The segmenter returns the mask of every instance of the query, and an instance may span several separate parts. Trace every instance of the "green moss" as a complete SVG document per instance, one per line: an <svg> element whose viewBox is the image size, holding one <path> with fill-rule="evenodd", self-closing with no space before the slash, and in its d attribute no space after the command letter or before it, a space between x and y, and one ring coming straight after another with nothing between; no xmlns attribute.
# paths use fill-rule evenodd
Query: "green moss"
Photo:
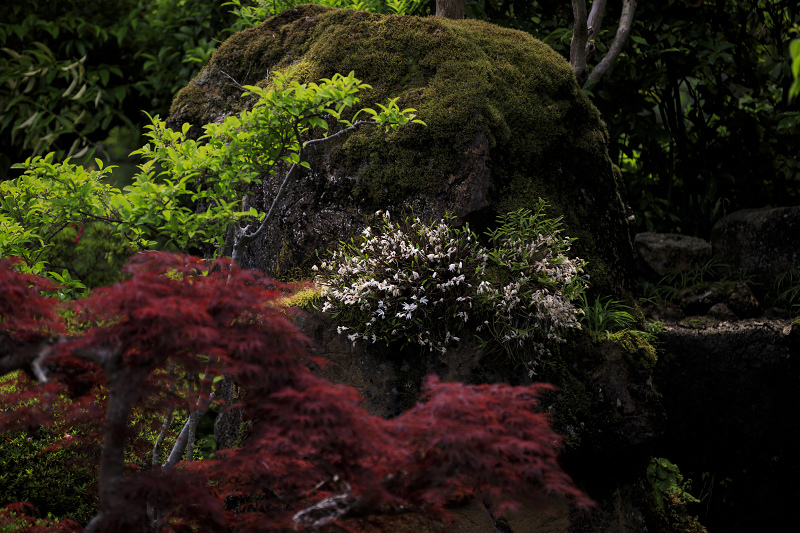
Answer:
<svg viewBox="0 0 800 533"><path fill-rule="evenodd" d="M597 336L598 340L608 340L617 344L622 347L631 358L633 362L649 371L653 370L657 362L657 356L655 348L648 341L647 334L641 331L629 330L624 330L607 336L604 334L592 334Z"/></svg>
<svg viewBox="0 0 800 533"><path fill-rule="evenodd" d="M311 309L321 301L321 293L319 289L315 287L309 287L287 298L280 303L290 307L297 307L303 309Z"/></svg>
<svg viewBox="0 0 800 533"><path fill-rule="evenodd" d="M440 194L463 163L464 150L481 135L486 138L490 151L492 185L488 199L494 214L533 207L540 196L548 200L554 215L564 215L565 235L578 238L573 252L589 261L589 273L596 288L605 293L617 293L627 272L617 264L613 269L607 265L632 256L628 235L623 204L618 193L619 172L610 161L607 151L608 134L598 112L579 88L570 65L552 49L526 33L472 20L388 16L316 6L302 6L286 11L256 27L234 35L216 51L210 64L176 97L171 110L174 120L199 125L218 119L220 114L236 113L244 103L238 85L268 83L270 71L300 66L299 81L312 81L351 71L372 88L358 95L365 106L397 96L401 107L414 107L427 126L403 127L388 136L378 128L363 128L352 135L330 156L331 169L351 178L340 185L368 212L376 207L396 206L415 196Z"/></svg>

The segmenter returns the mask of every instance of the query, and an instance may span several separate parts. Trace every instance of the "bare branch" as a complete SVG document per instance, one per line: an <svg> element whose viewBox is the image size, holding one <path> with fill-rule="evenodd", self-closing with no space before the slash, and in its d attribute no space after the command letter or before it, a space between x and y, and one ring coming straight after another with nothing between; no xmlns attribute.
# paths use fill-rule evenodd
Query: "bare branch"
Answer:
<svg viewBox="0 0 800 533"><path fill-rule="evenodd" d="M591 10L588 16L587 24L588 36L589 41L597 38L603 21L606 5L606 0L593 0Z"/></svg>
<svg viewBox="0 0 800 533"><path fill-rule="evenodd" d="M345 492L325 499L296 513L293 517L294 522L310 528L318 528L339 518L349 512L353 507L355 500L352 496L350 484L345 483L346 488Z"/></svg>
<svg viewBox="0 0 800 533"><path fill-rule="evenodd" d="M51 340L43 340L45 341L27 344L13 344L9 347L3 346L0 355L0 377L9 373L20 369L29 370L35 375L36 371L32 368L40 359L44 350L49 350Z"/></svg>
<svg viewBox="0 0 800 533"><path fill-rule="evenodd" d="M52 347L48 343L41 348L37 357L31 364L31 369L39 382L43 384L50 382L42 365L50 353Z"/></svg>
<svg viewBox="0 0 800 533"><path fill-rule="evenodd" d="M167 471L173 467L180 459L189 444L189 439L193 437L200 419L205 413L208 407L215 397L215 395L212 391L208 396L198 399L195 410L191 413L179 435L167 460L162 466L162 471Z"/></svg>
<svg viewBox="0 0 800 533"><path fill-rule="evenodd" d="M240 84L231 76L226 72L223 70L218 68L217 70L231 80L235 87L236 87L242 91L246 91L245 87L244 87Z"/></svg>
<svg viewBox="0 0 800 533"><path fill-rule="evenodd" d="M591 57L596 49L594 42L597 38L601 29L606 7L606 0L593 0L591 10L588 17L587 24L588 38L585 49L587 62Z"/></svg>
<svg viewBox="0 0 800 533"><path fill-rule="evenodd" d="M584 89L589 89L597 83L608 70L620 54L625 44L630 33L637 4L637 0L624 0L619 26L613 42L605 57L601 61L590 73L588 79L584 85Z"/></svg>
<svg viewBox="0 0 800 533"><path fill-rule="evenodd" d="M570 47L570 63L580 84L583 79L588 68L586 60L586 44L588 39L587 22L587 13L585 0L572 0L574 18L573 35Z"/></svg>

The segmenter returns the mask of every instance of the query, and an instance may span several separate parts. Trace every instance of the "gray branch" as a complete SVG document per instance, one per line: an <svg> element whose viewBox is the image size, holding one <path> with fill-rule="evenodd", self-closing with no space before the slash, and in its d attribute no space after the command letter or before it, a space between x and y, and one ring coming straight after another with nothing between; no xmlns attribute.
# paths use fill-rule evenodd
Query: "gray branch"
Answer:
<svg viewBox="0 0 800 533"><path fill-rule="evenodd" d="M608 52L598 65L593 69L589 75L588 79L584 85L584 89L589 89L598 82L616 60L620 54L626 42L631 30L637 4L637 0L624 0L618 29L613 42Z"/></svg>
<svg viewBox="0 0 800 533"><path fill-rule="evenodd" d="M588 40L587 19L587 13L585 0L572 0L574 18L573 35L570 47L570 63L573 68L576 77L580 83L584 78L588 68L586 58L586 45Z"/></svg>
<svg viewBox="0 0 800 533"><path fill-rule="evenodd" d="M336 520L351 510L355 504L355 500L352 495L350 485L345 482L346 492L325 499L315 504L296 513L293 517L294 522L310 528L317 528Z"/></svg>
<svg viewBox="0 0 800 533"><path fill-rule="evenodd" d="M204 415L208 407L215 397L215 395L212 391L207 398L200 398L197 403L195 411L191 413L184 425L167 460L162 466L162 471L165 472L169 470L176 464L187 449L193 448L193 442L190 446L190 439L193 439L196 429L201 417Z"/></svg>
<svg viewBox="0 0 800 533"><path fill-rule="evenodd" d="M588 36L588 40L586 44L586 53L587 63L596 48L594 42L597 38L601 29L606 7L606 0L593 0L587 23Z"/></svg>

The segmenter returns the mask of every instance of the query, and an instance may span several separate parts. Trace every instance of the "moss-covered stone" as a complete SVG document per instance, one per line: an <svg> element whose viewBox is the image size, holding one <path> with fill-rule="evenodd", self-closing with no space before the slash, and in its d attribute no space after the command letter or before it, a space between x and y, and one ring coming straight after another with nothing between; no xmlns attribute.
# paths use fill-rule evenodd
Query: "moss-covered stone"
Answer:
<svg viewBox="0 0 800 533"><path fill-rule="evenodd" d="M631 330L626 330L619 332L610 334L606 339L617 344L623 348L628 355L630 360L636 364L650 371L654 369L657 362L657 356L655 348L648 342L647 336L644 332Z"/></svg>
<svg viewBox="0 0 800 533"><path fill-rule="evenodd" d="M242 84L269 85L270 71L297 68L300 81L314 81L350 71L373 88L359 94L365 106L397 97L401 108L414 107L427 126L409 126L388 135L376 128L363 128L313 161L302 192L287 196L287 211L280 216L287 226L275 228L283 240L291 241L294 261L302 266L314 262L316 252L332 242L362 230L365 214L384 208L412 207L420 214L438 217L446 210L457 211L450 199L462 183L474 209L455 213L477 227L492 225L496 214L532 205L541 196L551 204L551 215L564 217L565 235L578 238L573 251L588 261L593 284L607 293L622 291L630 280L633 255L619 185L620 175L607 154L608 134L598 112L578 86L569 64L549 47L525 33L474 20L388 16L316 6L298 6L230 38L215 53L209 65L175 98L169 123L173 128L187 122L198 126L239 111L248 103L240 97ZM343 223L320 222L322 238L296 227L315 224L309 210L345 212ZM250 253L271 256L250 265L274 272L275 258L284 246L272 243Z"/></svg>

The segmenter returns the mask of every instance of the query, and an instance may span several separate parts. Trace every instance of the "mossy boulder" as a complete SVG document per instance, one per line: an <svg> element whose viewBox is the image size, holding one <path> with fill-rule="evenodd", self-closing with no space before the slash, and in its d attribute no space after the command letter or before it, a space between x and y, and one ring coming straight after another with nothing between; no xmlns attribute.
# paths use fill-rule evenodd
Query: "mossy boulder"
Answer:
<svg viewBox="0 0 800 533"><path fill-rule="evenodd" d="M620 174L607 154L608 134L598 112L578 86L568 62L549 47L525 33L479 21L381 15L306 5L285 11L258 26L233 35L215 53L207 67L174 99L168 124L175 129L188 122L197 136L201 125L240 111L248 102L241 97L243 85L269 86L270 72L296 68L299 81L309 82L352 71L373 88L360 93L361 103L368 106L397 97L400 108L414 107L427 126L411 125L389 135L377 128L363 128L343 141L309 155L312 167L288 192L272 232L248 249L243 264L290 278L305 271L316 261L316 252L361 231L377 209L414 210L415 215L430 219L450 212L479 230L492 225L497 214L532 206L539 196L550 202L552 216L564 216L565 234L578 239L572 251L590 261L589 272L595 287L617 293L628 287L634 259L624 203L620 195ZM271 199L277 184L265 183L261 203Z"/></svg>

